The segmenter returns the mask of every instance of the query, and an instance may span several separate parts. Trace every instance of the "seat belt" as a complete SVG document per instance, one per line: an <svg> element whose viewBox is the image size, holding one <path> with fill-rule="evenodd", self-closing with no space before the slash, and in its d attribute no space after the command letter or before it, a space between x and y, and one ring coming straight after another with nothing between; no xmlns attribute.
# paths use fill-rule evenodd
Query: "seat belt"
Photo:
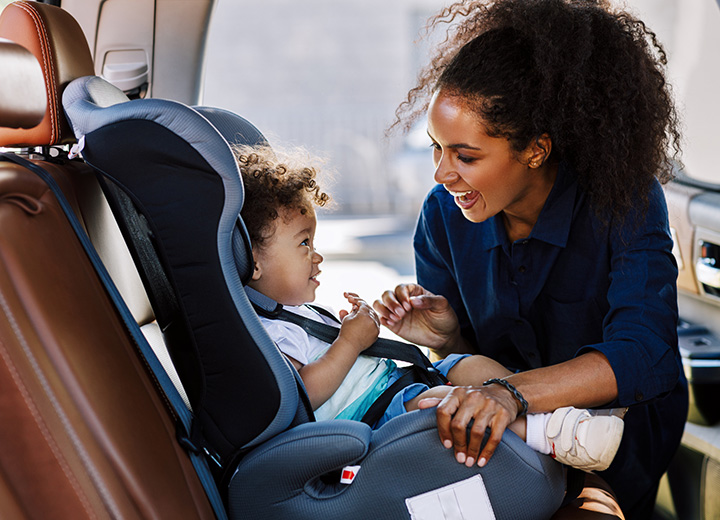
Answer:
<svg viewBox="0 0 720 520"><path fill-rule="evenodd" d="M327 343L333 343L339 335L340 328L293 313L287 310L280 304L246 285L245 290L249 299L260 315L270 319L278 319L296 324L309 334ZM379 337L372 345L362 352L363 355L392 359L409 363L428 372L430 378L438 380L433 386L448 384L448 380L435 368L433 364L417 346L403 342ZM324 308L313 305L305 305L313 310L331 319L339 324L339 320Z"/></svg>
<svg viewBox="0 0 720 520"><path fill-rule="evenodd" d="M421 383L430 387L448 384L448 379L434 367L432 363L417 346L411 344L384 338L378 338L372 345L362 352L363 355L397 360L409 363L410 367L402 367L398 369L404 372L402 376L391 385L378 397L364 415L361 421L372 426L381 418L392 399L399 391L413 383ZM270 319L277 319L295 324L300 327L308 334L326 343L331 344L338 338L340 328L299 315L284 309L282 305L250 287L246 286L245 291L249 299L259 314ZM306 304L312 310L331 319L339 324L338 318L322 307Z"/></svg>
<svg viewBox="0 0 720 520"><path fill-rule="evenodd" d="M171 406L171 411L175 416L177 440L186 451L190 459L218 520L227 520L227 513L205 457L216 458L206 448L197 446L191 439L192 423L192 415L186 406L180 395L151 348L107 271L92 243L63 192L51 174L40 166L26 159L10 153L0 153L0 159L16 163L39 176L50 188L69 222L124 323L139 351L150 368L156 380Z"/></svg>

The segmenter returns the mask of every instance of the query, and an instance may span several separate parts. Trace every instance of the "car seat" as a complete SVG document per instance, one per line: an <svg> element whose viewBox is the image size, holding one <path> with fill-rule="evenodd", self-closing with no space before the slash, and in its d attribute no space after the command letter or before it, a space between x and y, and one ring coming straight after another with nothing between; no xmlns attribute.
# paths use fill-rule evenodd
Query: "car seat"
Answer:
<svg viewBox="0 0 720 520"><path fill-rule="evenodd" d="M73 78L93 73L91 55L81 29L69 14L55 6L20 1L7 6L0 16L0 143L7 154L0 163L0 451L0 519L81 519L88 518L159 519L208 519L216 517L192 461L176 439L176 424L164 392L158 386L158 375L149 371L150 361L140 356L118 309L63 211L61 200L68 202L74 217L96 240L120 284L123 298L143 320L152 318L142 302L147 299L136 273L137 286L133 288L133 263L95 179L94 171L82 162L63 158L74 137L61 109L61 91ZM32 169L39 166L60 189L60 199Z"/></svg>
<svg viewBox="0 0 720 520"><path fill-rule="evenodd" d="M438 441L434 410L412 412L396 418L374 431L364 423L341 420L314 422L300 377L267 336L242 287L251 273L250 243L239 215L243 200L243 188L230 144L265 142L260 132L246 120L227 111L156 99L128 100L123 93L99 77L91 76L74 80L64 92L63 103L78 140L76 151L105 178L111 192L122 192L115 205L129 241L136 241L136 261L157 263L139 268L148 273L162 271L162 276L143 276L156 315L164 316L161 325L195 418L190 443L206 452L218 465L218 481L225 496L230 518L297 519L342 518L458 518L461 510L469 518L528 519L548 518L561 504L565 490L564 469L549 457L535 452L510 431L506 432L490 463L483 468L461 466ZM361 467L351 484L339 483L342 468Z"/></svg>

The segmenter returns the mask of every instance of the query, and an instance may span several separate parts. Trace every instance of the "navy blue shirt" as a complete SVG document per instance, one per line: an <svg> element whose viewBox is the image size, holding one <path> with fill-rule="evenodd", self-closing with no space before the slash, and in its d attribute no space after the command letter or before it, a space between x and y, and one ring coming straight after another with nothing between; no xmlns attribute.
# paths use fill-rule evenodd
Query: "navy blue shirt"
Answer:
<svg viewBox="0 0 720 520"><path fill-rule="evenodd" d="M515 372L564 362L592 349L602 352L610 362L617 381L618 399L605 407L632 407L626 417L624 438L616 459L603 475L617 493L623 509L632 510L633 505L658 482L680 440L687 412L687 387L677 346L677 267L673 255L664 195L658 182L653 183L648 208L638 208L620 224L610 219L604 225L597 217L571 170L561 163L554 186L529 237L510 243L500 214L481 223L468 222L443 186L435 186L426 199L416 229L414 243L418 283L433 293L444 295L457 313L463 334L480 354L493 358Z"/></svg>

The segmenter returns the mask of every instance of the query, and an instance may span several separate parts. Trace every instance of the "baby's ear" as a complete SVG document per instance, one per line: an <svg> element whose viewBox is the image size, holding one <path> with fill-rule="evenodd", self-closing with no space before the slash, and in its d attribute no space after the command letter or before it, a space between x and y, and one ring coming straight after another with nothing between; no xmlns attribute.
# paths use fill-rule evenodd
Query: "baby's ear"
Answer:
<svg viewBox="0 0 720 520"><path fill-rule="evenodd" d="M254 267L252 275L251 280L255 281L260 279L262 270L261 265L258 259L258 255L254 246L252 249L253 263Z"/></svg>

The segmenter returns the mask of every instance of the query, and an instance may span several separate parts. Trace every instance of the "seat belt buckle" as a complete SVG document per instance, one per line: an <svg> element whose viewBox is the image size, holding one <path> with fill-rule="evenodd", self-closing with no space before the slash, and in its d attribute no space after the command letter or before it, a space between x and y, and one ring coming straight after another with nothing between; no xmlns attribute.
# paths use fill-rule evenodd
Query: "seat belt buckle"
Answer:
<svg viewBox="0 0 720 520"><path fill-rule="evenodd" d="M347 485L352 484L359 471L361 467L359 464L354 466L345 466L342 470L341 474L340 483Z"/></svg>

